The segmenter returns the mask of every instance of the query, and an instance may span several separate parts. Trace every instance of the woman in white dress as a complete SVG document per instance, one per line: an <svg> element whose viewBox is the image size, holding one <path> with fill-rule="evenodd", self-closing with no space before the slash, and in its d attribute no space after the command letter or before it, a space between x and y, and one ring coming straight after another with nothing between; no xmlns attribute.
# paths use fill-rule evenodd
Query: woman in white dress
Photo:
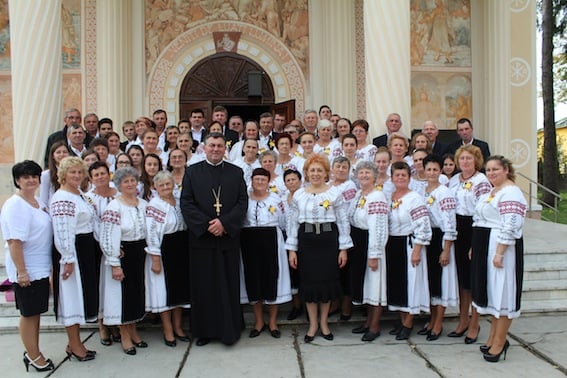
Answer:
<svg viewBox="0 0 567 378"><path fill-rule="evenodd" d="M252 190L249 195L249 201L247 213L241 232L240 241L247 297L245 301L252 304L255 317L255 325L248 337L255 338L266 328L263 317L263 304L268 305L269 311L268 329L272 337L280 339L281 333L277 324L278 305L291 301L290 275L282 229L285 229L286 218L284 205L281 198L277 195L268 191L268 184L270 180L270 174L265 168L256 168L252 174Z"/></svg>
<svg viewBox="0 0 567 378"><path fill-rule="evenodd" d="M401 323L389 333L396 336L396 340L404 340L408 339L413 328L413 317L422 311L429 312L429 297L426 252L424 246L428 245L431 238L431 228L427 210L423 197L409 189L410 173L410 167L404 162L394 162L391 167L391 173L392 181L396 188L392 195L391 209L389 215L389 239L386 247L387 287L388 307L390 311L400 311Z"/></svg>
<svg viewBox="0 0 567 378"><path fill-rule="evenodd" d="M388 138L387 146L390 152L391 156L391 164L395 162L404 162L408 164L413 175L415 170L413 166L413 160L411 156L407 155L409 147L409 143L407 138L403 134L399 133L391 133ZM389 173L389 175L391 171L391 167Z"/></svg>
<svg viewBox="0 0 567 378"><path fill-rule="evenodd" d="M356 136L357 140L357 150L356 155L357 159L362 160L367 160L373 162L377 147L370 143L368 143L368 137L369 125L367 121L363 119L360 119L353 122L351 129L351 133Z"/></svg>
<svg viewBox="0 0 567 378"><path fill-rule="evenodd" d="M382 313L382 307L387 305L385 249L388 238L388 203L384 194L376 189L375 183L378 171L372 162L364 160L357 164L357 176L361 186L349 208L349 218L351 225L351 235L354 245L349 251L349 262L351 266L351 289L353 302L359 304L368 304L368 315L365 324L352 330L353 333L363 333L361 340L370 342L380 335L380 320ZM362 269L355 269L353 263L360 260Z"/></svg>
<svg viewBox="0 0 567 378"><path fill-rule="evenodd" d="M278 154L274 151L270 150L266 150L260 154L259 160L261 167L268 171L270 174L270 180L268 188L268 191L275 194L282 199L285 199L287 196L287 189L283 179L283 175L276 174L276 163L278 158Z"/></svg>
<svg viewBox="0 0 567 378"><path fill-rule="evenodd" d="M299 294L306 304L309 315L309 329L304 338L305 342L309 343L313 341L320 326L323 338L332 341L334 337L328 326L328 314L331 301L339 298L341 294L339 271L347 262L347 249L352 247L352 241L350 237L347 210L344 205L343 197L338 189L327 184L330 173L330 166L327 158L316 153L305 162L306 181L310 184L305 188L300 189L294 194L290 210L289 222L287 228L288 236L285 247L289 250L289 258L290 266L295 269L299 268L300 278Z"/></svg>
<svg viewBox="0 0 567 378"><path fill-rule="evenodd" d="M167 171L171 172L174 182L173 194L176 199L179 199L181 195L183 177L184 177L187 160L187 154L182 150L178 148L175 148L169 151L169 158L167 166ZM154 188L155 186L155 175L154 177Z"/></svg>
<svg viewBox="0 0 567 378"><path fill-rule="evenodd" d="M60 163L58 175L61 188L53 195L50 206L50 212L52 219L55 245L53 278L54 296L57 320L66 327L68 339L67 354L79 361L87 361L95 358L95 353L87 350L81 341L80 332L80 325L97 320L99 301L98 278L96 266L96 243L93 233L95 226L96 213L94 208L83 195L79 188L87 173L87 169L83 161L77 157L66 157Z"/></svg>
<svg viewBox="0 0 567 378"><path fill-rule="evenodd" d="M53 195L59 188L58 175L57 173L59 165L62 159L69 156L70 154L69 148L65 141L60 141L54 143L51 147L48 162L48 169L42 172L40 182L39 196L41 201L48 206Z"/></svg>
<svg viewBox="0 0 567 378"><path fill-rule="evenodd" d="M476 343L480 329L480 316L473 306L469 319L469 312L472 304L471 289L471 263L469 256L472 240L473 217L476 205L482 195L490 192L492 186L484 174L479 171L483 166L483 157L480 149L471 144L460 147L457 151L455 157L457 165L461 172L450 179L449 188L454 194L456 202L457 237L454 243L456 263L459 287L459 322L455 330L449 333L447 337L461 337L465 335L465 344Z"/></svg>
<svg viewBox="0 0 567 378"><path fill-rule="evenodd" d="M503 353L505 359L509 343L506 338L513 319L519 318L523 273L523 227L527 205L521 189L514 183L515 175L511 162L502 156L492 156L486 162L486 175L494 187L491 192L484 195L477 202L474 215L472 253L473 280L472 285L473 304L480 314L488 314L492 316L490 334L485 344L480 347L486 361L497 362Z"/></svg>
<svg viewBox="0 0 567 378"><path fill-rule="evenodd" d="M376 180L376 186L377 190L382 191L389 203L391 198L391 194L394 192L395 188L391 180L389 170L390 165L391 157L390 151L384 146L382 146L377 149L377 151L375 155L374 162L378 172Z"/></svg>
<svg viewBox="0 0 567 378"><path fill-rule="evenodd" d="M339 156L332 161L331 172L332 178L331 185L337 188L341 193L345 202L345 209L349 207L350 203L355 197L357 190L355 183L350 179L351 167L350 162L345 156ZM342 301L334 301L331 305L329 315L331 316L340 312L340 320L345 321L350 320L352 311L352 304L350 279L351 275L350 271L351 265L350 257L346 264L340 271L341 285L343 292Z"/></svg>
<svg viewBox="0 0 567 378"><path fill-rule="evenodd" d="M283 176L284 172L289 169L295 170L297 171L302 163L300 162L302 159L296 156L292 156L291 151L291 147L294 143L291 134L287 133L279 134L276 140L276 147L278 151L277 160L275 171L276 174Z"/></svg>
<svg viewBox="0 0 567 378"><path fill-rule="evenodd" d="M356 181L355 168L359 160L356 154L357 152L357 148L358 144L356 136L352 134L346 134L342 139L341 145L342 151L342 156L348 159L350 168L349 171L349 177L356 185Z"/></svg>
<svg viewBox="0 0 567 378"><path fill-rule="evenodd" d="M328 158L330 162L341 154L341 145L339 141L335 139L332 139L332 131L333 125L329 120L323 119L318 122L317 131L318 139L314 147L314 152L324 154Z"/></svg>
<svg viewBox="0 0 567 378"><path fill-rule="evenodd" d="M144 317L145 311L145 289L144 276L146 237L146 227L145 216L147 202L136 197L137 171L132 167L126 167L116 171L113 178L114 183L121 195L109 203L102 217L102 222L100 238L100 245L104 255L101 268L101 275L104 279L104 302L102 306L103 319L104 325L120 325L122 348L127 355L136 355L136 347L146 348L147 344L139 336L136 329L136 323Z"/></svg>
<svg viewBox="0 0 567 378"><path fill-rule="evenodd" d="M145 280L146 284L146 311L160 314L163 330L165 345L172 347L176 346L176 339L189 343L190 339L182 329L182 308L190 308L189 255L186 247L188 242L186 228L179 205L179 197L174 196L174 179L171 173L162 170L153 179L158 195L151 200L146 209L146 219L147 249ZM170 158L176 151L183 152L177 149L171 151Z"/></svg>
<svg viewBox="0 0 567 378"><path fill-rule="evenodd" d="M3 204L0 214L0 221L3 236L7 243L6 264L6 272L13 288L16 300L16 306L20 313L19 332L25 351L23 355L23 361L27 372L30 365L37 371L47 371L55 369L53 362L41 353L39 345L40 320L41 314L46 312L48 308L50 286L49 279L51 271L51 256L53 232L51 222L46 205L34 195L40 185L41 167L30 159L13 165L12 172L14 184L18 191Z"/></svg>
<svg viewBox="0 0 567 378"><path fill-rule="evenodd" d="M439 182L443 163L441 158L436 155L428 155L422 162L427 180L424 196L429 213L432 230L432 238L427 250L428 275L431 300L431 316L428 324L417 333L427 336L427 341L433 341L439 338L443 329L443 320L445 311L448 306L454 307L458 305L458 288L455 258L453 243L457 236L456 227L456 203L453 193L444 185Z"/></svg>
<svg viewBox="0 0 567 378"><path fill-rule="evenodd" d="M245 182L248 188L250 188L251 180L251 176L254 169L260 167L260 164L258 160L258 140L254 139L246 139L244 142L243 149L244 155L242 158L238 159L233 162L234 164L242 169Z"/></svg>
<svg viewBox="0 0 567 378"><path fill-rule="evenodd" d="M110 171L107 165L102 162L96 162L88 168L89 177L94 187L84 195L94 207L96 212L94 234L95 239L97 242L97 276L100 276L100 267L102 256L102 251L99 244L100 240L100 232L102 216L108 204L117 197L118 191L114 188L110 186ZM120 336L116 328L111 337L108 327L103 325L102 314L99 312L99 325L100 341L103 346L110 346L113 340L120 343ZM99 287L99 303L103 303L104 293L104 286ZM104 282L104 279L99 280Z"/></svg>

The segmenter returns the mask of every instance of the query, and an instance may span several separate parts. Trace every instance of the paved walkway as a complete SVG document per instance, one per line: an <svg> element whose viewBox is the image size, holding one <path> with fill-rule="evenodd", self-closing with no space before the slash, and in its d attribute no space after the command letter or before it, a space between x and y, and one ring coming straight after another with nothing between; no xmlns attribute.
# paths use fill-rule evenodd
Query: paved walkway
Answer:
<svg viewBox="0 0 567 378"><path fill-rule="evenodd" d="M426 342L425 337L414 334L422 322L418 322L409 341L397 341L386 332L393 326L391 320L383 323L383 335L371 343L360 342L360 336L351 334L350 329L361 323L355 322L330 324L336 340L329 342L318 336L312 344L305 344L303 339L307 326L303 324L290 324L282 326L282 339L274 339L266 332L254 339L248 339L249 328L243 332L241 340L231 348L215 342L200 348L193 343L178 343L176 348L165 347L159 327L142 328L140 335L150 344L148 349L138 349L137 356L129 356L123 353L119 344L105 347L100 344L96 330L86 330L82 333L88 348L97 351L97 359L87 362L69 361L65 355L66 334L61 330L42 332L40 339L41 349L56 363L56 370L48 373L30 372L29 376L60 377L216 377L404 377L559 377L567 375L567 312L535 316L525 316L513 322L509 337L511 345L507 360L496 363L484 362L478 347L487 336L490 324L487 318L482 320L479 342L473 345L465 345L462 339L448 338L444 335L455 327L456 319L447 319L443 336L435 342ZM0 350L4 351L0 363L0 376L5 377L26 377L22 356L23 349L18 334L9 332L0 334Z"/></svg>

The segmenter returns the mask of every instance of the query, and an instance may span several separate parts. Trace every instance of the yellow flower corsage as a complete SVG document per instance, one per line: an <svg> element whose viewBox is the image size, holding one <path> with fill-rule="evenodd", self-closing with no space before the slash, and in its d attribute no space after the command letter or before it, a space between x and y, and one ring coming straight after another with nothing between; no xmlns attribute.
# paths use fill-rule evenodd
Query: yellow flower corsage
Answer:
<svg viewBox="0 0 567 378"><path fill-rule="evenodd" d="M400 205L401 203L402 205L402 200L400 199L396 200L395 199L392 203L392 209L397 209Z"/></svg>
<svg viewBox="0 0 567 378"><path fill-rule="evenodd" d="M270 185L269 188L269 192L273 193L277 193L279 192L277 186L275 185Z"/></svg>
<svg viewBox="0 0 567 378"><path fill-rule="evenodd" d="M260 154L264 152L265 150L266 152L266 149L262 147L263 148L260 148L259 152Z"/></svg>
<svg viewBox="0 0 567 378"><path fill-rule="evenodd" d="M493 193L490 193L490 194L487 198L485 202L488 203L490 203L494 198L494 197Z"/></svg>
<svg viewBox="0 0 567 378"><path fill-rule="evenodd" d="M330 148L331 147L325 147L324 146L323 151L325 154L329 155L331 151Z"/></svg>
<svg viewBox="0 0 567 378"><path fill-rule="evenodd" d="M295 151L294 154L295 156L300 157L303 155L297 151Z"/></svg>
<svg viewBox="0 0 567 378"><path fill-rule="evenodd" d="M276 212L276 208L272 205L271 204L268 208L268 210L270 213L270 214L274 215Z"/></svg>
<svg viewBox="0 0 567 378"><path fill-rule="evenodd" d="M331 202L327 199L326 199L320 203L319 206L322 206L326 211L331 206Z"/></svg>
<svg viewBox="0 0 567 378"><path fill-rule="evenodd" d="M473 185L471 181L468 181L463 184L463 188L468 191L470 191Z"/></svg>
<svg viewBox="0 0 567 378"><path fill-rule="evenodd" d="M376 187L377 190L382 191L383 189L383 185L381 184L377 184Z"/></svg>
<svg viewBox="0 0 567 378"><path fill-rule="evenodd" d="M428 205L432 205L435 201L435 197L433 196L429 196L427 199L427 203Z"/></svg>
<svg viewBox="0 0 567 378"><path fill-rule="evenodd" d="M366 199L363 195L359 200L357 206L359 208L363 208L366 202Z"/></svg>
<svg viewBox="0 0 567 378"><path fill-rule="evenodd" d="M232 141L231 140L227 140L226 143L226 147L230 148L232 143Z"/></svg>
<svg viewBox="0 0 567 378"><path fill-rule="evenodd" d="M275 146L275 142L272 140L270 140L269 143L269 147L273 149Z"/></svg>

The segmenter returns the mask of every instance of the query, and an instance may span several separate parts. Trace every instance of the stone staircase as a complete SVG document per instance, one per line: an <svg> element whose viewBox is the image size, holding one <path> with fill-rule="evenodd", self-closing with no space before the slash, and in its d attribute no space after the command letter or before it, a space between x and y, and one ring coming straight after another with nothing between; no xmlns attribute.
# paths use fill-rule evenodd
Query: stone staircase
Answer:
<svg viewBox="0 0 567 378"><path fill-rule="evenodd" d="M561 225L527 218L524 230L525 256L524 283L522 301L522 313L546 313L567 311L567 225ZM19 319L19 313L13 302L7 302L4 293L0 293L0 333L13 332L17 330ZM42 316L41 325L43 331L63 329L55 320L52 301L50 301L50 311ZM0 281L4 280L6 276L4 265L4 250L0 247ZM289 308L286 304L280 312L279 322L283 324L290 323L284 318ZM355 312L352 321L363 321L362 316ZM244 306L245 318L251 317L249 306ZM454 310L449 309L446 316L456 316ZM294 323L306 321L304 317L292 322ZM87 328L97 328L96 324L86 325ZM336 315L329 320L333 321L337 319Z"/></svg>

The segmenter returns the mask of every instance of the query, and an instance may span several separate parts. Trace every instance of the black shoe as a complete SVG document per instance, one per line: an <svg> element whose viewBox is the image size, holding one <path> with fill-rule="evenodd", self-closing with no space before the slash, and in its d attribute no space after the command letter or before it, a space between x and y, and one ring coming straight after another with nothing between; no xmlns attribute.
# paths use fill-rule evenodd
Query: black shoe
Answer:
<svg viewBox="0 0 567 378"><path fill-rule="evenodd" d="M69 360L73 359L73 358L80 362L90 361L91 360L95 359L95 354L88 353L88 350L87 353L86 352L85 356L79 356L75 354L75 353L68 349L66 351L67 357L68 355Z"/></svg>
<svg viewBox="0 0 567 378"><path fill-rule="evenodd" d="M432 330L427 328L427 323L423 328L418 331L417 332L418 335L423 335L428 336L431 331Z"/></svg>
<svg viewBox="0 0 567 378"><path fill-rule="evenodd" d="M111 338L113 342L120 343L121 341L121 336L119 332L119 331L115 334L111 332Z"/></svg>
<svg viewBox="0 0 567 378"><path fill-rule="evenodd" d="M402 328L400 331L396 336L396 340L405 340L409 339L410 333L411 335L412 328L408 328L404 326L402 326Z"/></svg>
<svg viewBox="0 0 567 378"><path fill-rule="evenodd" d="M315 336L309 336L307 333L304 337L305 344L306 343L310 343L314 340Z"/></svg>
<svg viewBox="0 0 567 378"><path fill-rule="evenodd" d="M467 336L466 336L464 341L466 345L467 344L471 344L476 343L476 342L478 338L479 333L480 335L480 326L477 333L477 336L475 338L471 338Z"/></svg>
<svg viewBox="0 0 567 378"><path fill-rule="evenodd" d="M136 355L137 352L135 347L134 346L126 349L124 349L124 353L128 355Z"/></svg>
<svg viewBox="0 0 567 378"><path fill-rule="evenodd" d="M277 339L281 338L281 333L279 329L272 329L274 330L270 330L270 333L273 338L277 338Z"/></svg>
<svg viewBox="0 0 567 378"><path fill-rule="evenodd" d="M302 307L296 308L297 307L292 307L292 309L288 315L287 318L287 320L294 320L303 313L303 311Z"/></svg>
<svg viewBox="0 0 567 378"><path fill-rule="evenodd" d="M112 345L112 341L110 337L106 339L102 338L100 339L100 343L104 346L110 346Z"/></svg>
<svg viewBox="0 0 567 378"><path fill-rule="evenodd" d="M340 318L341 321L349 321L351 319L352 315L350 314L346 315L341 313Z"/></svg>
<svg viewBox="0 0 567 378"><path fill-rule="evenodd" d="M36 357L33 361L25 351L23 354L23 362L25 366L26 370L26 372L29 372L29 367L30 365L35 368L36 371L39 372L49 371L54 369L54 365L52 361L50 359L46 359L46 364L42 366L37 365L36 362L37 361L41 358L41 354Z"/></svg>
<svg viewBox="0 0 567 378"><path fill-rule="evenodd" d="M142 340L138 342L134 342L134 345L139 348L147 348L148 346L148 344L144 341Z"/></svg>
<svg viewBox="0 0 567 378"><path fill-rule="evenodd" d="M328 334L321 333L322 337L327 340L330 341L331 341L335 338L334 337L333 333L329 332Z"/></svg>
<svg viewBox="0 0 567 378"><path fill-rule="evenodd" d="M397 335L402 331L403 327L400 322L400 324L397 325L391 330L389 332L390 335Z"/></svg>
<svg viewBox="0 0 567 378"><path fill-rule="evenodd" d="M484 354L489 352L487 351L491 350L489 349L492 347L485 344L484 344L479 347L480 352Z"/></svg>
<svg viewBox="0 0 567 378"><path fill-rule="evenodd" d="M448 334L447 333L447 337L455 338L462 337L468 331L468 327L461 332L459 332L453 331Z"/></svg>
<svg viewBox="0 0 567 378"><path fill-rule="evenodd" d="M196 345L199 346L203 346L208 344L209 342L210 344L210 339L208 338L206 338L202 337L204 338L200 338L196 341Z"/></svg>
<svg viewBox="0 0 567 378"><path fill-rule="evenodd" d="M429 341L433 341L438 340L442 333L442 329L439 333L435 334L431 329L431 332L427 335L426 340Z"/></svg>
<svg viewBox="0 0 567 378"><path fill-rule="evenodd" d="M370 342L374 340L378 337L380 336L380 331L375 332L377 333L370 332L372 331L368 331L362 336L361 341L363 341Z"/></svg>
<svg viewBox="0 0 567 378"><path fill-rule="evenodd" d="M355 334L364 334L368 332L369 330L369 328L364 326L365 325L361 325L361 326L354 328L353 328L351 332Z"/></svg>
<svg viewBox="0 0 567 378"><path fill-rule="evenodd" d="M191 341L191 337L187 335L180 335L174 334L176 339L183 342L189 342Z"/></svg>
<svg viewBox="0 0 567 378"><path fill-rule="evenodd" d="M264 324L262 328L259 330L258 330L254 328L250 331L249 336L249 338L253 338L257 337L266 329L266 325Z"/></svg>
<svg viewBox="0 0 567 378"><path fill-rule="evenodd" d="M166 339L165 334L164 336L164 342L166 346L171 347L175 347L176 345L176 340L170 341Z"/></svg>
<svg viewBox="0 0 567 378"><path fill-rule="evenodd" d="M496 354L491 354L488 352L483 354L484 359L489 362L498 362L500 358L501 355L504 354L503 360L505 360L506 359L507 351L510 345L507 339L505 343L505 344L500 353Z"/></svg>

